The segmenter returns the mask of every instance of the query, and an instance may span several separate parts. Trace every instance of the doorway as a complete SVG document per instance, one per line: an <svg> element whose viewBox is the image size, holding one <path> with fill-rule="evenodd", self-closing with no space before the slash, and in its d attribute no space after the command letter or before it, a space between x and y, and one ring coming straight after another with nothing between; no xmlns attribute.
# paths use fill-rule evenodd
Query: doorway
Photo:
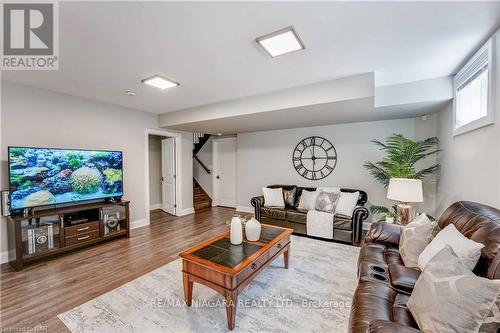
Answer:
<svg viewBox="0 0 500 333"><path fill-rule="evenodd" d="M158 130L146 130L146 180L147 216L149 217L150 211L155 210L161 210L169 214L177 216L181 213L178 208L180 205L180 179L179 175L181 171L179 167L180 159L179 155L180 135L176 133Z"/></svg>
<svg viewBox="0 0 500 333"><path fill-rule="evenodd" d="M214 170L213 175L213 187L214 205L236 208L236 138L232 137L230 138L214 139L213 144L213 166Z"/></svg>
<svg viewBox="0 0 500 333"><path fill-rule="evenodd" d="M165 136L152 135L148 135L148 143L149 165L149 207L150 211L160 209L162 208L162 201L163 197L162 188L162 140L166 138Z"/></svg>

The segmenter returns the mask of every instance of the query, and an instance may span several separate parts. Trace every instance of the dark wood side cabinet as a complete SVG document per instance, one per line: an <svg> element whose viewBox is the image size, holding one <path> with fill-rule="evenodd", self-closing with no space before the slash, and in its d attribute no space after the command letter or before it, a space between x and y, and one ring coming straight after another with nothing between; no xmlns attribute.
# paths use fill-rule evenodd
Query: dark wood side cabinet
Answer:
<svg viewBox="0 0 500 333"><path fill-rule="evenodd" d="M37 211L30 216L16 215L8 217L7 225L9 252L9 263L17 271L22 270L26 264L45 259L67 252L121 237L130 237L129 201L121 201L117 203L105 202L91 203Z"/></svg>

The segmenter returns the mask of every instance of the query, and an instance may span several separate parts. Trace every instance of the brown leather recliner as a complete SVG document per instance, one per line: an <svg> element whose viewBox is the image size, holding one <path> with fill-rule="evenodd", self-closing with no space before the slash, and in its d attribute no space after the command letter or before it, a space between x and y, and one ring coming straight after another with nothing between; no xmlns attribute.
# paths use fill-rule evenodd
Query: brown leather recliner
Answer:
<svg viewBox="0 0 500 333"><path fill-rule="evenodd" d="M359 283L354 295L352 304L349 328L349 332L356 333L420 332L418 326L406 305L420 274L420 270L405 267L399 253L399 240L402 229L396 225L378 222L373 224L365 238L365 243L361 249L358 261L358 271ZM453 204L444 212L437 223L441 229L452 223L465 237L484 244L480 258L474 270L477 275L491 279L500 279L500 211L494 208L473 202L460 201Z"/></svg>

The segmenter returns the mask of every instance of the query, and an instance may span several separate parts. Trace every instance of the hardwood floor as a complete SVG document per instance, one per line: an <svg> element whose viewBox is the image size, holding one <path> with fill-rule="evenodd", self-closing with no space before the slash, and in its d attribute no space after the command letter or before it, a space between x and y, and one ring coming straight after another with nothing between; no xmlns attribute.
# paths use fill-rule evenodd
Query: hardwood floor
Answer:
<svg viewBox="0 0 500 333"><path fill-rule="evenodd" d="M1 289L0 300L0 326L1 330L20 331L12 328L32 327L40 325L45 332L70 332L56 316L166 264L178 258L178 253L227 229L225 222L235 213L234 209L216 207L199 210L194 214L182 217L175 217L158 210L151 213L151 226L132 229L130 239L121 239L59 257L49 261L29 266L20 272L15 272L7 265L2 265L0 276Z"/></svg>

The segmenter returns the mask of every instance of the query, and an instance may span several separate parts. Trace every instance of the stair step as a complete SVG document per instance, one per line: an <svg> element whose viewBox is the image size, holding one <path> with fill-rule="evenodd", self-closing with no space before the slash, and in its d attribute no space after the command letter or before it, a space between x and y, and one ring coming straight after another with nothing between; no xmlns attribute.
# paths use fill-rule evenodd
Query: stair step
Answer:
<svg viewBox="0 0 500 333"><path fill-rule="evenodd" d="M194 201L194 202L205 201L213 201L208 197L196 196L198 197L193 197Z"/></svg>
<svg viewBox="0 0 500 333"><path fill-rule="evenodd" d="M197 210L205 208L208 208L212 206L212 204L210 203L199 203L201 204L196 204L194 205L194 209Z"/></svg>
<svg viewBox="0 0 500 333"><path fill-rule="evenodd" d="M212 202L211 198L210 198L199 184L194 180L193 185L193 206L195 210L211 207L212 206Z"/></svg>

